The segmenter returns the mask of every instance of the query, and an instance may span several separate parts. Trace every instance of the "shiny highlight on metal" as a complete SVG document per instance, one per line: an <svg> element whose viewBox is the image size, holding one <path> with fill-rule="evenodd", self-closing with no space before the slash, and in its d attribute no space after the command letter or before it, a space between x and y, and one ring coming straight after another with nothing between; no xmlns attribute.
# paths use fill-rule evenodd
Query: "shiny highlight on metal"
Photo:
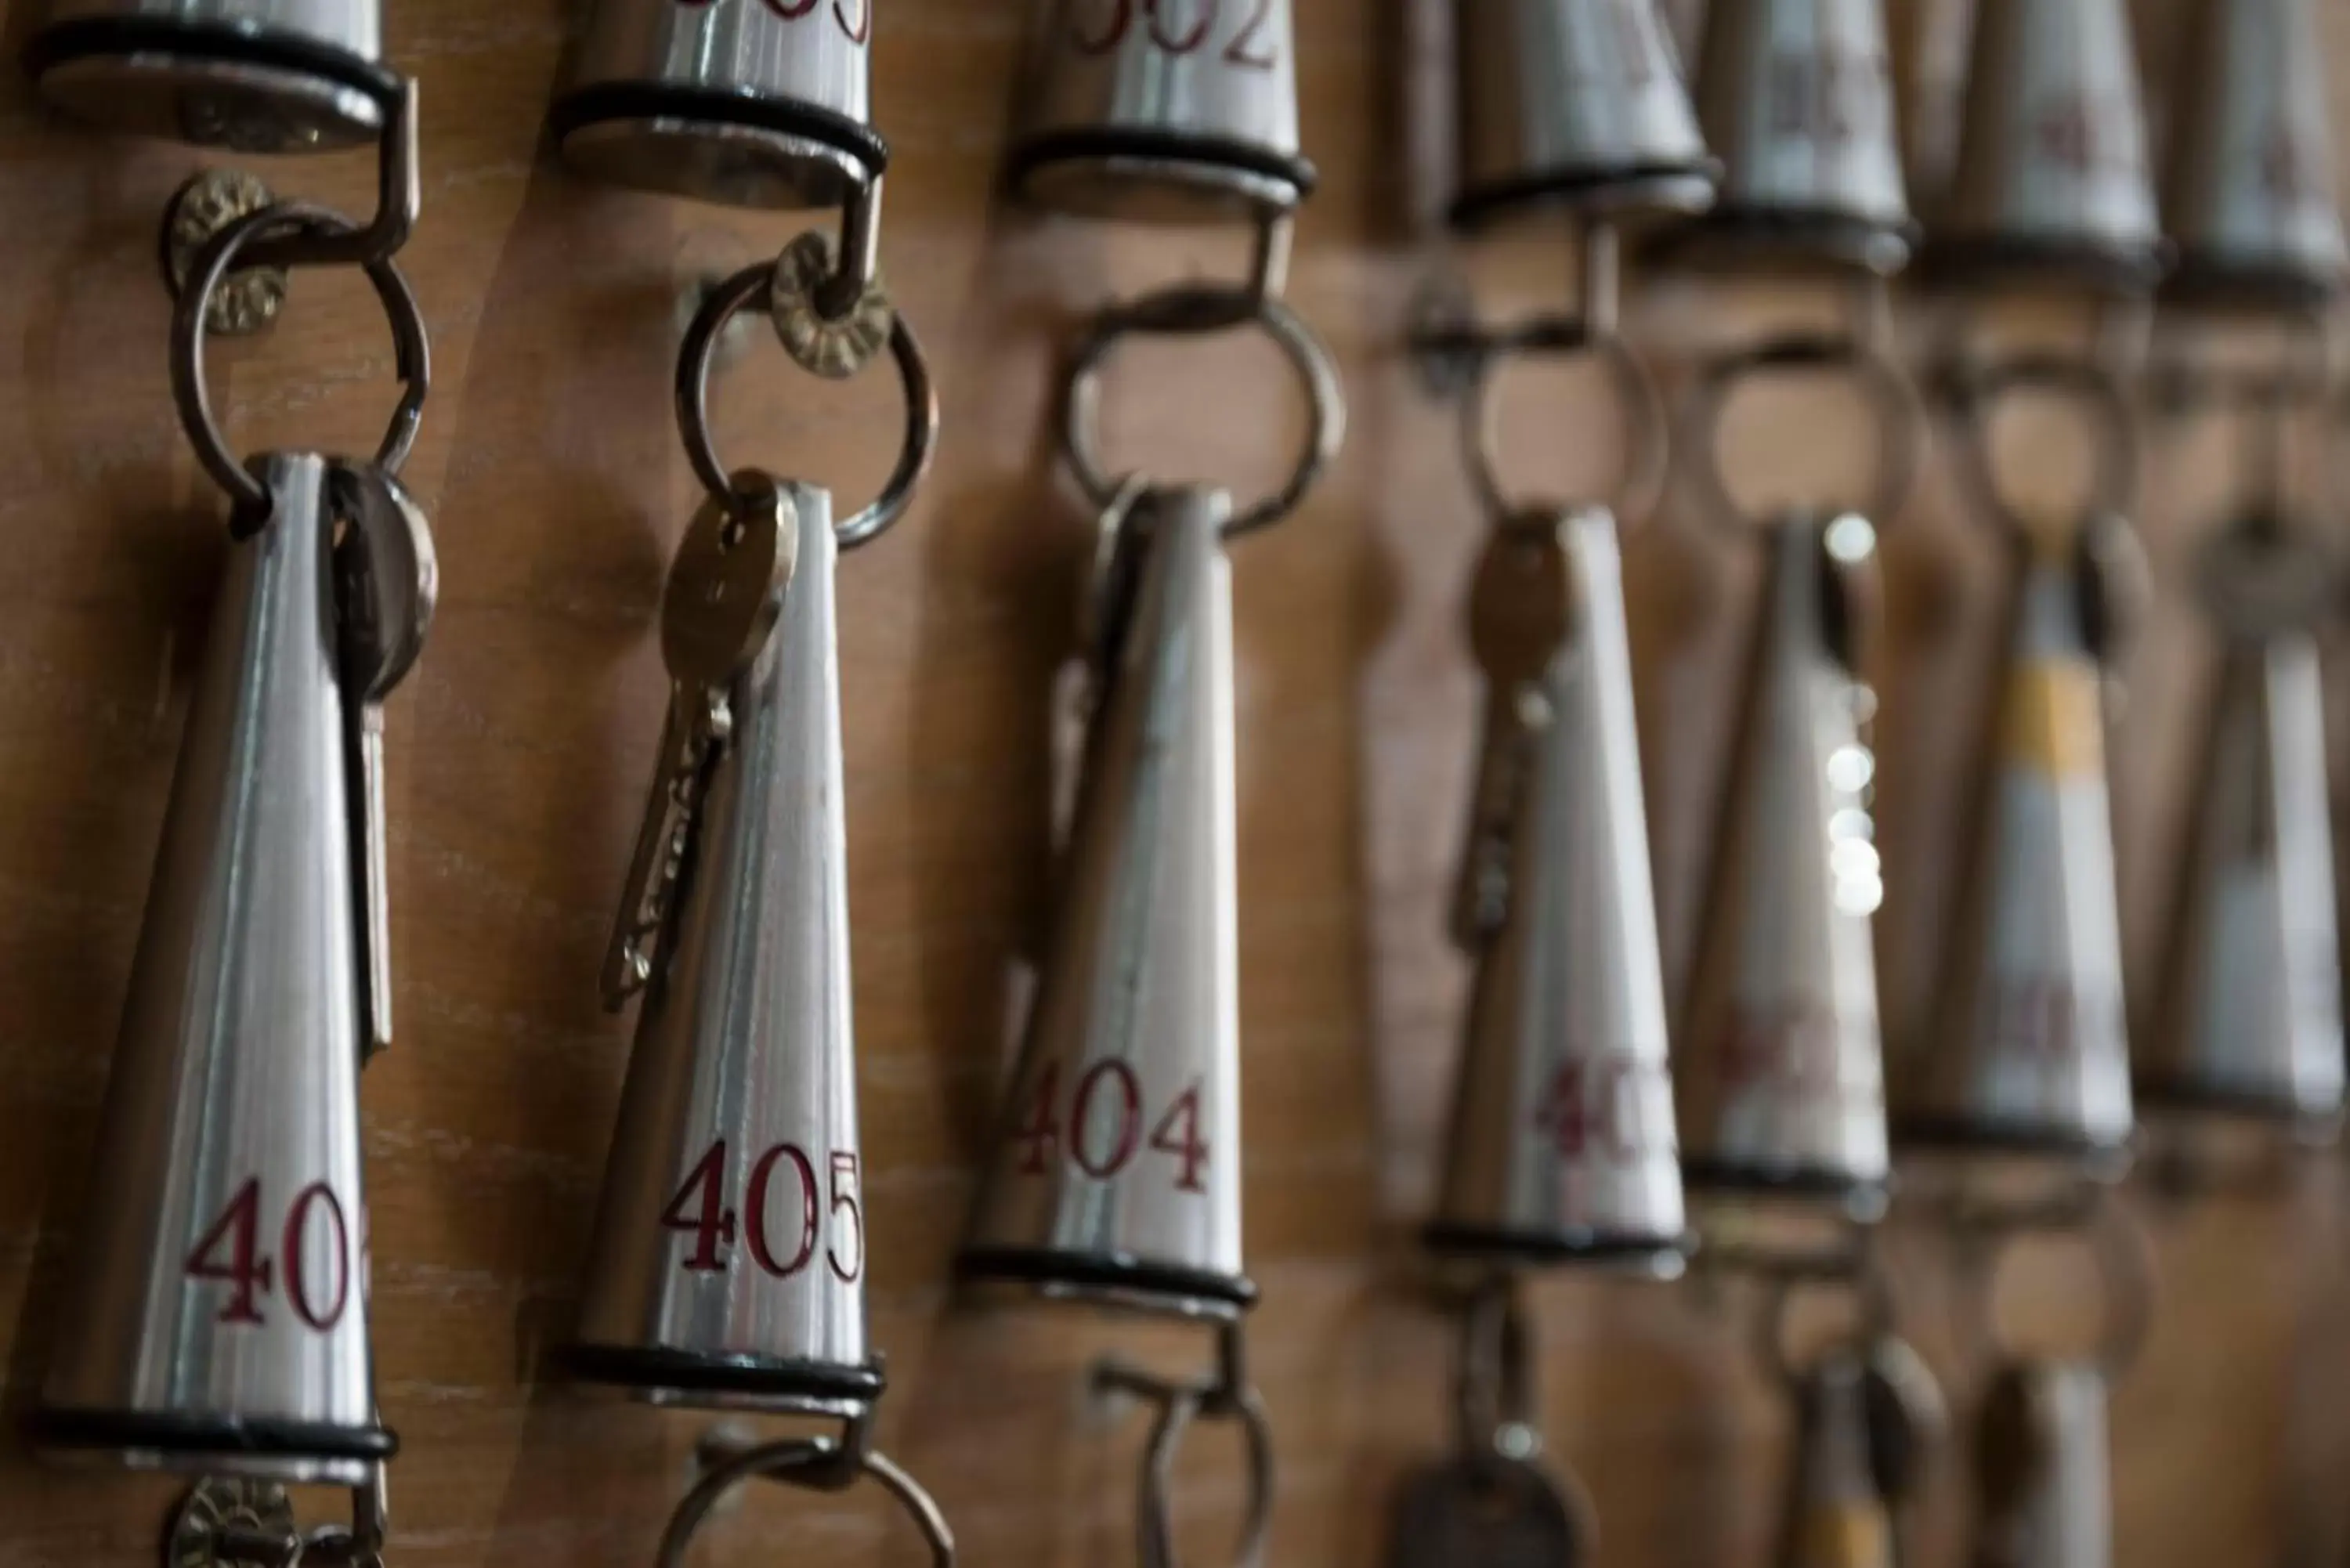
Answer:
<svg viewBox="0 0 2350 1568"><path fill-rule="evenodd" d="M1100 599L1095 703L1076 814L1061 867L1058 915L958 1272L967 1280L1024 1282L1056 1296L1094 1298L1186 1314L1231 1317L1253 1303L1255 1288L1243 1276L1233 690L1229 566L1220 541L1232 507L1223 492L1188 488L1143 493L1121 526Z"/></svg>
<svg viewBox="0 0 2350 1568"><path fill-rule="evenodd" d="M2111 1568L2113 1520L2106 1372L2094 1362L2039 1362L2009 1367L1995 1379L1983 1403L1975 1468L1981 1504L1970 1563L1974 1568Z"/></svg>
<svg viewBox="0 0 2350 1568"><path fill-rule="evenodd" d="M1559 205L1597 216L1700 213L1712 203L1717 173L1687 91L1674 38L1651 0L1464 0L1458 12L1461 167L1452 217L1461 226L1474 226L1530 206Z"/></svg>
<svg viewBox="0 0 2350 1568"><path fill-rule="evenodd" d="M870 124L869 65L873 0L824 0L789 8L767 0L594 0L567 80L550 109L550 125L567 162L590 177L622 185L741 207L786 209L846 206L880 180L889 151Z"/></svg>
<svg viewBox="0 0 2350 1568"><path fill-rule="evenodd" d="M1898 272L1909 258L1913 226L1905 185L1882 0L1714 0L1709 8L1695 89L1703 137L1723 167L1718 200L1690 237L1706 250L1727 256L1849 266L1882 275Z"/></svg>
<svg viewBox="0 0 2350 1568"><path fill-rule="evenodd" d="M381 63L380 0L51 0L47 19L26 44L26 64L45 99L78 119L131 133L251 153L291 153L366 144L381 135L401 84Z"/></svg>
<svg viewBox="0 0 2350 1568"><path fill-rule="evenodd" d="M1151 0L1036 0L1020 101L1024 114L1009 156L1008 182L1021 198L1049 207L1118 216L1189 220L1222 209L1277 215L1296 208L1315 188L1316 171L1301 155L1291 0L1191 0L1180 5Z"/></svg>
<svg viewBox="0 0 2350 1568"><path fill-rule="evenodd" d="M728 695L733 727L712 763L686 856L681 898L645 994L568 1363L576 1376L627 1386L651 1403L851 1415L880 1393L882 1376L868 1344L864 1278L867 1250L852 1022L835 580L838 550L827 492L779 481L797 524L796 553L774 633Z"/></svg>
<svg viewBox="0 0 2350 1568"><path fill-rule="evenodd" d="M1874 535L1862 518L1785 518L1764 537L1765 576L1730 774L1722 786L1709 897L1675 1072L1685 1179L1693 1190L1757 1199L1794 1199L1869 1220L1882 1212L1890 1169L1872 925L1884 891L1869 806L1876 763L1862 725L1869 694L1856 668L1859 607L1845 573L1861 567Z"/></svg>
<svg viewBox="0 0 2350 1568"><path fill-rule="evenodd" d="M2315 1135L2337 1127L2345 1097L2344 1028L2324 702L2314 629L2302 628L2228 639L2211 702L2168 952L2155 988L2156 1005L2142 1024L2145 1054L2137 1073L2147 1102L2280 1118Z"/></svg>
<svg viewBox="0 0 2350 1568"><path fill-rule="evenodd" d="M1938 279L1966 283L2045 278L2132 293L2151 286L2165 265L2126 0L1978 0L1958 161L1949 190L1929 213L1924 263Z"/></svg>
<svg viewBox="0 0 2350 1568"><path fill-rule="evenodd" d="M286 1481L363 1485L396 1444L377 1419L369 1345L366 1232L358 1091L367 1030L361 1005L365 938L352 850L356 801L346 766L347 699L338 679L328 461L314 455L272 455L262 470L274 509L265 526L234 547L190 711L117 1046L72 1274L33 1432L46 1450L107 1450L131 1466Z"/></svg>
<svg viewBox="0 0 2350 1568"><path fill-rule="evenodd" d="M2318 309L2341 291L2350 266L2337 192L2324 51L2311 0L2201 0L2179 57L2164 194L2165 221L2180 262L2165 292L2178 300Z"/></svg>
<svg viewBox="0 0 2350 1568"><path fill-rule="evenodd" d="M1586 508L1555 519L1571 576L1572 629L1538 685L1540 713L1532 762L1518 785L1505 853L1503 916L1481 948L1438 1207L1424 1239L1439 1253L1515 1262L1622 1262L1666 1276L1681 1270L1685 1221L1668 1054L1666 1009L1651 881L1617 523L1607 511Z"/></svg>

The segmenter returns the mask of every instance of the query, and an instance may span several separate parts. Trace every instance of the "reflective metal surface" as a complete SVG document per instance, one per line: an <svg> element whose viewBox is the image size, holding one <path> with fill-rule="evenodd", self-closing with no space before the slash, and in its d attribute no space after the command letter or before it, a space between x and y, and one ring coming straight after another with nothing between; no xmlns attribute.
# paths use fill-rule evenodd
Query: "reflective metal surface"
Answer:
<svg viewBox="0 0 2350 1568"><path fill-rule="evenodd" d="M1700 228L1710 240L1775 256L1839 263L1882 273L1897 272L1908 259L1910 216L1903 173L1882 0L1714 0L1708 11L1695 91L1703 137L1723 167L1719 199Z"/></svg>
<svg viewBox="0 0 2350 1568"><path fill-rule="evenodd" d="M233 550L189 717L115 1055L91 1184L35 1431L44 1448L110 1450L131 1465L358 1486L393 1443L377 1424L369 1358L358 1085L361 1058L359 894L354 886L343 696L338 687L325 459L273 455L264 475L276 509L265 527Z"/></svg>
<svg viewBox="0 0 2350 1568"><path fill-rule="evenodd" d="M869 127L869 49L874 0L824 0L789 8L767 0L595 0L565 88L550 109L550 122L567 161L592 177L624 185L744 207L789 209L837 206L881 173L887 148Z"/></svg>
<svg viewBox="0 0 2350 1568"><path fill-rule="evenodd" d="M2139 1078L2148 1099L2282 1116L2321 1129L2339 1116L2345 1095L2344 1036L2324 707L2317 642L2307 631L2230 642L2213 697L2169 946L2147 1019Z"/></svg>
<svg viewBox="0 0 2350 1568"><path fill-rule="evenodd" d="M570 1366L581 1376L627 1385L652 1402L844 1413L872 1398L881 1383L868 1349L864 1277L867 1245L853 1042L835 585L837 549L826 491L784 483L798 519L797 554L775 634L732 691L733 734L719 749L694 828L674 938L647 992L606 1176Z"/></svg>
<svg viewBox="0 0 2350 1568"><path fill-rule="evenodd" d="M1684 1224L1664 1002L1616 524L1606 511L1584 510L1557 520L1572 570L1574 628L1544 681L1547 712L1521 792L1510 851L1506 916L1480 955L1439 1203L1426 1240L1440 1251L1544 1261L1621 1260L1664 1273L1679 1271Z"/></svg>
<svg viewBox="0 0 2350 1568"><path fill-rule="evenodd" d="M2126 0L1978 0L1959 155L1950 190L1929 215L1927 261L1940 274L1963 280L2044 274L2111 286L2146 286L2161 269L2162 251Z"/></svg>
<svg viewBox="0 0 2350 1568"><path fill-rule="evenodd" d="M1675 1072L1686 1176L1691 1186L1805 1196L1871 1219L1882 1210L1889 1167L1872 920L1884 892L1869 807L1876 763L1859 722L1869 695L1852 664L1856 614L1837 554L1865 559L1868 524L1853 518L1783 520L1766 535L1767 568L1730 774L1722 786L1711 889Z"/></svg>
<svg viewBox="0 0 2350 1568"><path fill-rule="evenodd" d="M1292 0L1038 0L1021 97L1023 121L1010 155L1010 183L1024 198L1055 207L1132 216L1186 218L1221 207L1286 212L1310 193L1315 175L1300 152Z"/></svg>
<svg viewBox="0 0 2350 1568"><path fill-rule="evenodd" d="M1532 203L1558 203L1597 213L1701 211L1712 202L1715 172L1684 84L1677 46L1651 0L1462 0L1458 12L1461 167L1454 213L1457 222L1471 225Z"/></svg>
<svg viewBox="0 0 2350 1568"><path fill-rule="evenodd" d="M2164 217L2181 265L2168 286L2173 296L2284 305L2318 306L2341 289L2350 261L2337 195L2324 52L2311 0L2202 0L2180 55L2164 192Z"/></svg>
<svg viewBox="0 0 2350 1568"><path fill-rule="evenodd" d="M2134 1127L2106 766L2101 668L2085 612L2085 558L2035 546L2022 569L1979 814L1934 1015L1888 1064L1898 1144L1998 1146L2085 1158L2108 1172L2124 1160Z"/></svg>
<svg viewBox="0 0 2350 1568"><path fill-rule="evenodd" d="M1076 814L1059 878L1059 907L1003 1117L959 1268L966 1278L1031 1282L1056 1294L1096 1296L1166 1311L1231 1316L1254 1299L1242 1267L1233 683L1229 566L1219 540L1231 504L1222 492L1186 489L1146 494L1128 524L1123 551L1139 551L1131 610L1104 664Z"/></svg>
<svg viewBox="0 0 2350 1568"><path fill-rule="evenodd" d="M132 133L259 153L296 152L370 142L381 132L386 116L380 85L393 80L380 67L380 0L51 0L47 22L27 45L26 60L45 99L77 118Z"/></svg>

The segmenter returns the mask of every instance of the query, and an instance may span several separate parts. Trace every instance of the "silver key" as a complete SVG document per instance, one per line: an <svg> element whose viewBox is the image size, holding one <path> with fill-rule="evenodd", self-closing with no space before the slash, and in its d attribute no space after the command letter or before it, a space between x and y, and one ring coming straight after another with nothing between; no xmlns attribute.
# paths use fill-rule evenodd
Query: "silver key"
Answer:
<svg viewBox="0 0 2350 1568"><path fill-rule="evenodd" d="M1471 950L1482 946L1506 916L1510 842L1532 749L1546 713L1541 684L1572 626L1572 569L1555 519L1511 520L1496 529L1479 565L1469 604L1472 650L1485 676L1487 696L1468 848L1451 916L1455 940Z"/></svg>
<svg viewBox="0 0 2350 1568"><path fill-rule="evenodd" d="M334 549L340 660L345 699L348 765L359 796L352 805L353 875L361 903L361 929L367 947L360 964L366 1053L369 1056L390 1046L392 1030L383 702L411 670L422 649L437 602L437 561L427 519L397 479L372 464L337 460L329 470L329 494L341 534Z"/></svg>
<svg viewBox="0 0 2350 1568"><path fill-rule="evenodd" d="M649 981L691 845L693 824L712 758L731 732L730 688L757 659L776 623L795 560L798 529L797 511L774 478L741 473L735 486L745 499L733 504L712 497L694 517L672 563L662 608L662 650L672 688L655 777L601 978L604 1004L616 1011Z"/></svg>

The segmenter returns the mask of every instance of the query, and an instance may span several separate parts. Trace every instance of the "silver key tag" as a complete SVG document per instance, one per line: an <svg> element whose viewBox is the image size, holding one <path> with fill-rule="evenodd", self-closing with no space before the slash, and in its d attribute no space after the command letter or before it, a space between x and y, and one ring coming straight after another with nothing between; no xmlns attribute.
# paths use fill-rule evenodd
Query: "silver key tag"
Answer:
<svg viewBox="0 0 2350 1568"><path fill-rule="evenodd" d="M1584 1561L1592 1535L1586 1510L1541 1466L1528 1461L1489 1456L1456 1459L1416 1471L1405 1480L1394 1508L1387 1568L1571 1568Z"/></svg>
<svg viewBox="0 0 2350 1568"><path fill-rule="evenodd" d="M731 728L730 687L757 659L776 623L796 560L798 528L797 509L773 477L748 472L735 476L735 498L709 498L691 521L671 565L662 606L661 647L672 689L653 783L599 983L605 1006L617 1011L649 981L691 846L692 826L708 765Z"/></svg>
<svg viewBox="0 0 2350 1568"><path fill-rule="evenodd" d="M354 885L360 903L363 1055L369 1057L389 1047L393 1033L383 702L406 677L421 654L438 602L437 555L423 511L394 476L373 464L336 459L328 471L328 495L339 533L333 552L340 667L345 707L347 764L356 797L350 815Z"/></svg>

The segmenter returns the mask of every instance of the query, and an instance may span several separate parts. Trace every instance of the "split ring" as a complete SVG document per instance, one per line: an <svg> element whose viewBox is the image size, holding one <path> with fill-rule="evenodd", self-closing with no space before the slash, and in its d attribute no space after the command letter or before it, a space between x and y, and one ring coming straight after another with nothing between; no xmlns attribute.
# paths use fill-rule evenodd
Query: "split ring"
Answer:
<svg viewBox="0 0 2350 1568"><path fill-rule="evenodd" d="M1731 392L1750 377L1771 372L1850 369L1866 390L1879 429L1875 489L1864 515L1881 525L1897 516L1910 493L1921 458L1922 410L1909 378L1881 349L1856 338L1841 336L1802 334L1773 338L1713 360L1704 368L1684 411L1685 433L1693 452L1686 470L1710 515L1742 532L1761 529L1764 521L1742 508L1731 494L1719 459L1720 425Z"/></svg>
<svg viewBox="0 0 2350 1568"><path fill-rule="evenodd" d="M1594 332L1582 317L1544 317L1496 334L1482 342L1469 395L1463 401L1464 436L1473 482L1482 502L1493 516L1513 516L1528 508L1508 497L1500 479L1498 409L1492 392L1494 365L1510 357L1540 353L1571 358L1587 355L1596 358L1610 377L1626 428L1627 462L1616 495L1606 504L1627 530L1649 513L1663 489L1668 469L1667 416L1660 390L1647 368L1627 340L1612 331Z"/></svg>
<svg viewBox="0 0 2350 1568"><path fill-rule="evenodd" d="M212 411L204 362L207 310L239 254L261 238L290 230L338 237L360 232L358 224L330 209L310 203L286 202L260 209L221 229L195 256L173 312L171 365L173 390L184 430L204 471L230 495L240 521L238 536L247 536L266 520L272 504L266 487L233 455ZM383 304L393 332L397 371L405 388L373 462L389 474L398 472L415 440L430 383L430 350L425 324L414 293L395 263L387 256L367 261L363 267Z"/></svg>
<svg viewBox="0 0 2350 1568"><path fill-rule="evenodd" d="M775 264L767 260L741 270L711 293L689 326L681 347L674 393L681 437L696 477L713 497L734 499L729 468L717 454L708 416L709 375L719 336L729 322L745 311L767 312L771 307ZM879 495L864 509L835 524L838 547L847 550L879 536L903 514L932 460L939 429L938 400L923 352L902 312L895 312L889 342L906 395L906 421L899 458Z"/></svg>
<svg viewBox="0 0 2350 1568"><path fill-rule="evenodd" d="M1073 358L1063 400L1062 430L1065 452L1079 484L1093 504L1106 509L1118 494L1125 482L1105 470L1098 440L1099 377L1111 350L1126 335L1199 336L1252 324L1261 327L1288 358L1305 385L1309 401L1309 431L1298 465L1283 489L1232 517L1222 528L1226 539L1271 524L1292 513L1337 455L1346 435L1347 411L1338 373L1326 345L1284 300L1205 286L1180 286L1106 308L1095 317Z"/></svg>
<svg viewBox="0 0 2350 1568"><path fill-rule="evenodd" d="M720 1500L746 1480L764 1477L806 1486L819 1486L846 1463L853 1476L870 1476L896 1499L918 1527L930 1549L933 1568L953 1568L957 1557L951 1532L936 1503L913 1478L881 1453L858 1450L831 1438L787 1439L746 1450L707 1471L685 1495L671 1516L658 1552L655 1568L681 1568L688 1549Z"/></svg>
<svg viewBox="0 0 2350 1568"><path fill-rule="evenodd" d="M1141 1568L1180 1568L1174 1549L1169 1495L1174 1457L1190 1426L1201 1417L1228 1418L1239 1422L1248 1446L1248 1509L1232 1568L1263 1568L1269 1532L1274 1480L1274 1465L1269 1417L1254 1388L1191 1388L1172 1390L1162 1399L1147 1453L1139 1498L1138 1541Z"/></svg>
<svg viewBox="0 0 2350 1568"><path fill-rule="evenodd" d="M1991 518L2019 538L2033 532L2022 514L2011 506L2001 493L1987 439L1987 413L1990 406L2010 393L2025 390L2071 394L2085 404L2094 416L2097 436L2095 489L2081 515L2131 516L2137 501L2138 456L2137 423L2119 380L2104 365L2053 354L2024 354L1983 367L1956 367L1950 387L1958 410L1966 419L1965 465L1976 495Z"/></svg>
<svg viewBox="0 0 2350 1568"><path fill-rule="evenodd" d="M1789 1354L1787 1332L1795 1301L1803 1289L1842 1286L1855 1297L1856 1312L1856 1331L1858 1339L1873 1343L1891 1334L1896 1320L1887 1272L1872 1252L1853 1257L1845 1270L1785 1271L1772 1277L1756 1325L1756 1354L1761 1364L1789 1387L1800 1386L1805 1375Z"/></svg>
<svg viewBox="0 0 2350 1568"><path fill-rule="evenodd" d="M2079 1240L2088 1251L2103 1287L2106 1321L2095 1358L2108 1377L2116 1379L2137 1361L2153 1325L2158 1268L2151 1241L2142 1223L2111 1192L2101 1190L2078 1206L2052 1205L2037 1213L2023 1210L2003 1210L1977 1224L1990 1231L1997 1250L1973 1272L1985 1335L1994 1348L2006 1353L1990 1314L1992 1288L2008 1243L2025 1234L2063 1231Z"/></svg>

